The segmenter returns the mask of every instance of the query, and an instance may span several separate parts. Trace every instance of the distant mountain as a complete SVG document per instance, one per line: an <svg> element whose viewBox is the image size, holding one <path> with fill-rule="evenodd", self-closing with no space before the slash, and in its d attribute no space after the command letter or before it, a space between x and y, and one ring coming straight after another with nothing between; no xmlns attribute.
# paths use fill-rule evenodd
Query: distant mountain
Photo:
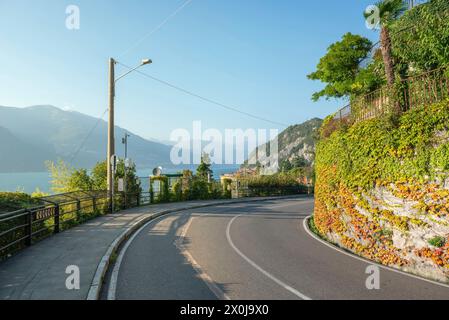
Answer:
<svg viewBox="0 0 449 320"><path fill-rule="evenodd" d="M107 123L102 119L83 146L82 143L98 121L96 118L72 111L65 111L53 106L35 106L24 108L0 107L0 172L25 172L45 170L44 160L56 160L60 158L66 161L70 161L82 144L81 149L71 164L77 167L92 168L97 162L106 159L107 131ZM171 147L161 143L146 140L130 132L132 136L129 140L129 155L140 168L149 168L159 165L163 166L169 164ZM117 155L123 157L124 153L121 138L125 133L124 129L116 126L115 131Z"/></svg>
<svg viewBox="0 0 449 320"><path fill-rule="evenodd" d="M314 161L317 131L321 126L323 119L315 118L304 123L292 126L291 126L279 134L278 138L279 160L279 164L288 159L291 162L298 158L304 159L307 165L311 165ZM261 150L267 150L267 144L260 146L250 154L248 163L253 163L256 161L257 153Z"/></svg>

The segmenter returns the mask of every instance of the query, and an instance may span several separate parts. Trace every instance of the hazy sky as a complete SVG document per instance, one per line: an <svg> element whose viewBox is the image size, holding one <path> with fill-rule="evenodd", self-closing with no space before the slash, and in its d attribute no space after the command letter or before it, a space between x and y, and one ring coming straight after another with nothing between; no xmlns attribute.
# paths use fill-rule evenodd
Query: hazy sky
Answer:
<svg viewBox="0 0 449 320"><path fill-rule="evenodd" d="M321 88L321 84L307 79L306 75L312 71L328 46L349 31L377 39L377 33L365 28L362 12L373 0L324 0L320 1L288 0L193 0L161 28L136 46L136 42L154 29L179 7L186 0L83 0L79 1L45 0L0 0L0 105L21 107L40 104L49 104L99 117L107 107L107 63L110 56L128 65L134 66L143 58L149 57L155 62L150 66L145 66L142 71L203 96L256 115L286 124L297 124L314 117L323 117L343 106L344 101L321 101L315 104L310 98L312 93ZM191 128L193 120L201 120L205 128L283 128L234 113L184 94L137 74L132 74L118 82L116 104L116 123L147 138L168 139L171 131L177 128ZM73 4L80 8L81 19L80 30L75 31L66 29L66 7ZM127 70L118 67L119 74Z"/></svg>

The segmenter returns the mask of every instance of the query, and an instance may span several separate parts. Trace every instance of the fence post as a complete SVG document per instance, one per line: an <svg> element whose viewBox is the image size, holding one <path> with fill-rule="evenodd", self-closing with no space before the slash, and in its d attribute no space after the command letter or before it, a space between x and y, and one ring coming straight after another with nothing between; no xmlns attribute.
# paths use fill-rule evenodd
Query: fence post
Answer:
<svg viewBox="0 0 449 320"><path fill-rule="evenodd" d="M78 223L81 219L81 205L80 200L77 200L77 212L76 210L77 219Z"/></svg>
<svg viewBox="0 0 449 320"><path fill-rule="evenodd" d="M32 218L33 214L31 210L27 210L28 215L27 216L27 225L26 230L27 238L25 242L26 246L31 246L32 242L32 223L33 219Z"/></svg>
<svg viewBox="0 0 449 320"><path fill-rule="evenodd" d="M60 232L60 207L58 203L55 208L54 225L54 233L56 234Z"/></svg>
<svg viewBox="0 0 449 320"><path fill-rule="evenodd" d="M141 195L139 191L137 194L137 206L140 207L141 205Z"/></svg>
<svg viewBox="0 0 449 320"><path fill-rule="evenodd" d="M92 198L93 208L93 213L96 213L97 209L96 201L96 197L94 197Z"/></svg>

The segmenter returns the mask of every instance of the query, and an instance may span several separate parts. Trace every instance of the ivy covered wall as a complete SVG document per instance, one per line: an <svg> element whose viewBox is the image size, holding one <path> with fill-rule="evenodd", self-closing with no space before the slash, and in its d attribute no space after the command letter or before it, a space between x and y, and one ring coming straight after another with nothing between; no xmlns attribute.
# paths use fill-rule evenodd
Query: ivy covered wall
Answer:
<svg viewBox="0 0 449 320"><path fill-rule="evenodd" d="M331 241L360 255L378 262L441 281L449 282L449 100L439 104L409 111L400 117L387 116L362 122L352 126L343 126L332 128L333 132L329 134L328 121L323 124L321 141L317 144L316 159L316 181L315 192L316 200L314 222L320 233Z"/></svg>

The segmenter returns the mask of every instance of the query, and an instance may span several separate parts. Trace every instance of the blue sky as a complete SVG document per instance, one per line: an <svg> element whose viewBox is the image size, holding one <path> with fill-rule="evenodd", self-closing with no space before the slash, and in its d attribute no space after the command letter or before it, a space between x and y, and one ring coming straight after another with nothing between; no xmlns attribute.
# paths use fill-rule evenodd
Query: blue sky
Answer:
<svg viewBox="0 0 449 320"><path fill-rule="evenodd" d="M21 107L40 104L49 104L99 117L107 107L107 59L111 56L128 65L134 66L144 57L150 57L155 63L142 69L146 73L206 97L280 123L297 124L314 117L323 117L343 106L344 101L322 101L315 103L310 100L312 93L322 87L321 83L309 81L305 76L312 71L328 46L348 31L364 35L375 41L379 35L365 27L362 12L373 0L315 1L287 0L194 0L159 30L134 48L135 43L158 25L182 4L185 0L83 0L79 1L45 0L0 0L0 67L0 105ZM137 74L132 74L118 83L116 103L116 123L146 138L168 140L171 131L177 128L191 128L193 120L201 120L204 128L277 128L281 127L225 110L179 92ZM81 28L77 31L70 31L65 27L66 7L72 4L79 6L81 15ZM118 67L117 74L127 71Z"/></svg>

